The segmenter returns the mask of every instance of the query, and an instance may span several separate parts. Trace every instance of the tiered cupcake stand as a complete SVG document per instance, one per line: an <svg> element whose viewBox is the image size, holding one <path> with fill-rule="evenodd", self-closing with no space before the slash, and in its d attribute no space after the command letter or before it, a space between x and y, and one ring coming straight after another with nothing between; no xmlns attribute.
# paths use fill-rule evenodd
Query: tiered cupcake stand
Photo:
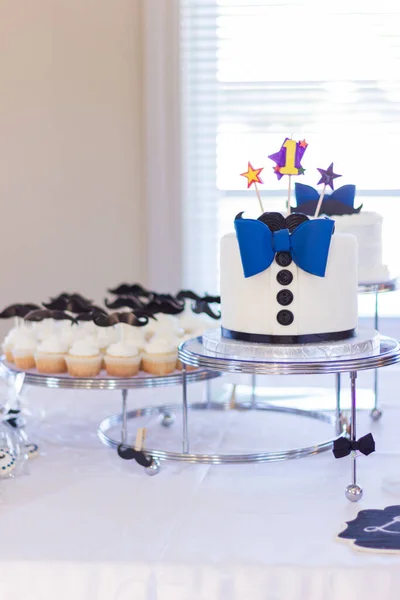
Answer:
<svg viewBox="0 0 400 600"><path fill-rule="evenodd" d="M306 447L272 452L257 452L242 454L195 453L190 451L189 410L226 410L230 409L285 412L325 421L337 425L336 418L319 412L279 407L258 400L253 396L248 403L212 402L208 397L204 403L188 403L188 384L191 374L187 367L195 367L212 372L227 373L244 373L258 375L329 374L349 373L351 385L351 409L350 442L356 442L356 386L357 374L359 370L376 369L400 362L400 344L391 338L380 337L378 346L373 353L369 352L319 359L302 358L264 359L255 358L250 352L248 356L217 352L204 348L201 337L187 341L180 346L179 357L183 364L182 381L183 398L182 407L183 415L182 452L170 452L162 449L144 448L144 452L152 462L149 472L156 473L160 467L160 460L170 460L206 464L246 463L280 461L307 456L332 449L333 439ZM126 443L126 429L128 421L144 415L150 415L156 412L171 414L180 407L177 405L142 408L128 412L125 404L121 415L115 415L102 421L99 428L99 436L104 443L114 448L129 447ZM346 489L346 497L352 502L358 501L362 496L362 488L357 484L356 469L356 452L352 450L352 482ZM121 435L119 439L112 438L109 431L117 425L121 425ZM347 428L343 426L339 435L348 436ZM312 355L312 345L307 345L308 356Z"/></svg>
<svg viewBox="0 0 400 600"><path fill-rule="evenodd" d="M171 374L163 376L152 376L142 373L132 378L113 378L101 375L93 378L84 378L72 377L66 374L54 375L47 375L41 374L34 370L23 372L17 369L3 359L1 361L2 375L14 379L14 384L17 389L16 397L17 402L23 386L27 385L45 387L53 389L90 390L116 390L121 391L122 401L122 441L126 440L127 428L127 403L129 390L160 388L171 386L178 386L182 384L183 375L181 371L176 371ZM187 383L206 382L208 398L211 402L209 381L222 375L218 372L196 369L187 374L185 378ZM174 415L166 405L156 410L160 418L161 425L168 427L174 422ZM150 467L148 472L152 474L154 467ZM15 408L20 409L19 404Z"/></svg>

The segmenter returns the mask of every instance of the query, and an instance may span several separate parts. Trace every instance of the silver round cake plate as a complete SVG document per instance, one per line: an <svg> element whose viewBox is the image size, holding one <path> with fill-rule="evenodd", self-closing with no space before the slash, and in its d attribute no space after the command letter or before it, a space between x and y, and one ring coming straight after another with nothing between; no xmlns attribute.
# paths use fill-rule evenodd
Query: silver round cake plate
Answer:
<svg viewBox="0 0 400 600"><path fill-rule="evenodd" d="M251 351L247 356L242 352L239 357L237 352L233 355L222 354L204 348L201 338L190 340L182 344L179 349L179 357L183 365L183 454L189 455L189 441L187 387L187 366L194 366L226 373L242 373L266 375L275 375L349 373L351 386L351 408L350 441L356 443L356 383L358 371L379 368L400 362L400 346L398 342L390 338L380 337L379 347L374 351L369 350L364 353L351 354L321 358L296 357L276 358L272 357L262 358L253 358ZM352 482L346 489L346 498L355 503L362 498L363 491L357 483L356 462L356 452L352 450ZM254 462L252 455L241 456L241 462ZM214 460L198 460L197 455L192 455L191 462L214 462ZM307 354L312 353L314 344L307 344ZM219 462L226 462L224 456L219 456ZM266 460L266 456L257 458L259 462Z"/></svg>
<svg viewBox="0 0 400 600"><path fill-rule="evenodd" d="M389 280L381 282L372 282L364 283L360 282L358 286L358 293L363 295L368 294L373 294L375 298L374 313L374 326L375 330L379 331L379 298L380 294L397 291L400 286L400 279L396 277ZM381 418L382 414L379 404L379 391L378 370L375 368L374 375L373 395L374 401L374 405L370 413L372 420L377 421ZM336 379L336 394L340 396L341 386L340 374L337 374Z"/></svg>

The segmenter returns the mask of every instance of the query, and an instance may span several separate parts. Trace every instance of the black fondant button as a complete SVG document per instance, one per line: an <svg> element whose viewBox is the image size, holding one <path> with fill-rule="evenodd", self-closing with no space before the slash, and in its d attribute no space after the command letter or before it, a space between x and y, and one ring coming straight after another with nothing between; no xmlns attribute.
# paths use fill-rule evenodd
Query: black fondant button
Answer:
<svg viewBox="0 0 400 600"><path fill-rule="evenodd" d="M290 290L286 289L279 291L277 295L277 300L279 304L283 306L287 306L291 304L293 300L293 294Z"/></svg>
<svg viewBox="0 0 400 600"><path fill-rule="evenodd" d="M277 276L277 280L279 284L284 285L288 285L293 281L293 277L292 273L288 270L282 270L278 272Z"/></svg>
<svg viewBox="0 0 400 600"><path fill-rule="evenodd" d="M277 315L277 319L278 323L284 326L288 326L289 325L293 322L294 318L293 314L291 311L287 310L280 310Z"/></svg>
<svg viewBox="0 0 400 600"><path fill-rule="evenodd" d="M280 266L282 267L286 267L290 265L292 261L292 258L289 252L283 251L276 253L275 259L276 263Z"/></svg>

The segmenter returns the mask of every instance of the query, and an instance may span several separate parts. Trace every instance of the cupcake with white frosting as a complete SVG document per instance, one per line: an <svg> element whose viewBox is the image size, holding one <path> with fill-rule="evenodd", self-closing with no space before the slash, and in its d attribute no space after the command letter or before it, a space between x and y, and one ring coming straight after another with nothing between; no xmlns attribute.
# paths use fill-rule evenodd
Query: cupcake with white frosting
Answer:
<svg viewBox="0 0 400 600"><path fill-rule="evenodd" d="M147 325L143 328L147 341L151 340L151 338L155 336L160 337L166 337L170 338L179 336L183 331L180 326L178 318L176 316L160 313L155 314L155 319L151 319Z"/></svg>
<svg viewBox="0 0 400 600"><path fill-rule="evenodd" d="M55 335L52 335L42 341L38 347L35 356L36 369L41 373L47 373L52 374L63 373L67 371L67 367L65 358L69 347L68 343L59 336Z"/></svg>
<svg viewBox="0 0 400 600"><path fill-rule="evenodd" d="M31 328L24 325L21 326L15 327L9 331L3 342L3 351L5 355L7 361L11 363L14 362L13 351L14 346L17 342L20 337L24 338L28 336L34 340L36 339L35 335Z"/></svg>
<svg viewBox="0 0 400 600"><path fill-rule="evenodd" d="M145 345L142 357L142 366L143 370L154 375L162 376L171 373L176 369L177 359L177 348L176 339L173 340L162 337L155 337Z"/></svg>
<svg viewBox="0 0 400 600"><path fill-rule="evenodd" d="M99 350L98 344L94 342L94 338L89 337L87 338L75 341L66 356L66 361L69 375L79 377L93 377L99 374L102 364L103 357Z"/></svg>
<svg viewBox="0 0 400 600"><path fill-rule="evenodd" d="M32 328L38 340L41 341L56 332L56 321L50 318L46 318L38 322L32 322Z"/></svg>
<svg viewBox="0 0 400 600"><path fill-rule="evenodd" d="M22 334L16 337L12 350L13 361L18 369L25 370L31 369L35 367L35 360L34 356L37 348L37 342L34 336L30 335L24 332Z"/></svg>
<svg viewBox="0 0 400 600"><path fill-rule="evenodd" d="M118 377L130 377L136 375L139 371L141 360L140 354L136 345L127 340L125 341L121 341L111 344L107 349L104 358L105 367L108 375Z"/></svg>

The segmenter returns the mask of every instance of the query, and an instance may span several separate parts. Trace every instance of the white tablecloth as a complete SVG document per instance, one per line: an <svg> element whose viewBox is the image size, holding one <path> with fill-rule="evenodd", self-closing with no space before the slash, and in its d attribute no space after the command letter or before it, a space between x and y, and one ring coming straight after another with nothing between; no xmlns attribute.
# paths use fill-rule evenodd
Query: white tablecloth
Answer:
<svg viewBox="0 0 400 600"><path fill-rule="evenodd" d="M35 413L37 440L43 455L30 463L30 474L0 482L1 538L0 598L6 600L353 600L355 596L364 600L398 598L400 586L400 557L358 552L335 537L361 508L380 508L400 502L400 497L384 491L388 477L400 479L400 408L396 409L399 371L395 366L382 372L384 416L381 423L371 424L366 414L360 415L358 435L372 431L377 442L377 453L359 460L359 478L366 494L359 505L350 504L344 497L344 488L350 481L350 459L335 460L330 453L285 463L227 466L190 465L164 462L160 474L149 478L135 462L121 460L114 451L103 446L96 437L96 427L100 419L120 409L119 392L77 392L29 388L26 394ZM319 441L331 436L330 426L303 418L233 412L221 414L190 414L192 449L267 449ZM129 407L180 400L179 388L132 392ZM149 432L149 443L179 447L179 418L172 431L157 426ZM199 397L199 384L191 388L192 399ZM38 408L46 410L45 420L41 420Z"/></svg>

